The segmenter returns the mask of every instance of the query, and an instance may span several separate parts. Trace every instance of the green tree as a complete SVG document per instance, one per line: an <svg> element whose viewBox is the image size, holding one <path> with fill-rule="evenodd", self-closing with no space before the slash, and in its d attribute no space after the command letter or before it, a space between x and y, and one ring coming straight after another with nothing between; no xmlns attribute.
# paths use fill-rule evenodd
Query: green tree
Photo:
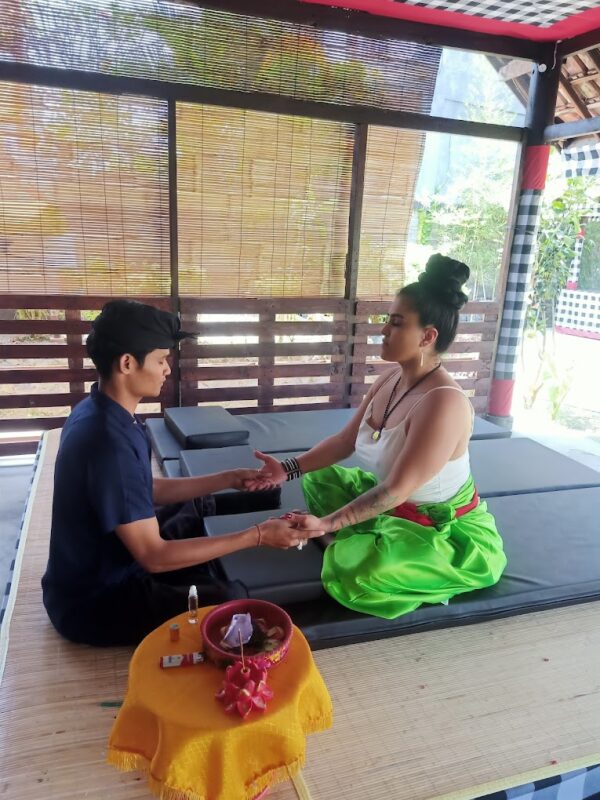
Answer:
<svg viewBox="0 0 600 800"><path fill-rule="evenodd" d="M541 332L545 336L547 330L552 328L554 323L554 312L559 294L565 288L569 273L575 254L576 240L581 227L582 217L590 213L597 204L590 196L591 179L582 177L567 179L565 191L559 197L546 199L542 206L535 259L533 270L531 292L526 321L527 327ZM594 246L591 241L587 246Z"/></svg>

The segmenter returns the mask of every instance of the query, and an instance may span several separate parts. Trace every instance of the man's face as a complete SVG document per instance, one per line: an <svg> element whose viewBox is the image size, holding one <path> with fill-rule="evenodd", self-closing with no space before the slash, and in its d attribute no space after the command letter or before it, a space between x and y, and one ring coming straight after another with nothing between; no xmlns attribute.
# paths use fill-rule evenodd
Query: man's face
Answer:
<svg viewBox="0 0 600 800"><path fill-rule="evenodd" d="M130 368L128 374L130 391L135 395L142 397L157 397L160 393L163 385L171 370L168 360L169 349L156 349L147 354L142 366L132 357L129 362Z"/></svg>

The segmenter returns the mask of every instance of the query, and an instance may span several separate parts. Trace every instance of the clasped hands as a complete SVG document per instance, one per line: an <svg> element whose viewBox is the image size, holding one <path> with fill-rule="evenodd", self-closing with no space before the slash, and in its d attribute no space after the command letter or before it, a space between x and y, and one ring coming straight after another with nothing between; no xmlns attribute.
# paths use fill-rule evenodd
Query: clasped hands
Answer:
<svg viewBox="0 0 600 800"><path fill-rule="evenodd" d="M267 535L264 543L279 547L288 547L295 546L299 549L303 548L309 538L321 537L329 532L324 520L303 511L295 510L279 517L270 519L261 524L261 528ZM256 451L254 455L265 463L260 470L244 469L232 470L232 483L231 488L240 490L253 491L269 490L278 486L287 481L287 474L279 461L271 455ZM270 541L270 532L275 534L276 541Z"/></svg>

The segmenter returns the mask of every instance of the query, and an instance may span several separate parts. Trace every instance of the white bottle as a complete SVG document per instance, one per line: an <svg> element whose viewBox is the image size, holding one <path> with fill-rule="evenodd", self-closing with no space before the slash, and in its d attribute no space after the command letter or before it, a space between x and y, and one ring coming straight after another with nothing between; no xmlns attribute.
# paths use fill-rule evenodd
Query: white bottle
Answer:
<svg viewBox="0 0 600 800"><path fill-rule="evenodd" d="M188 622L191 624L196 624L198 620L198 597L197 588L195 585L191 585L189 590L188 599Z"/></svg>

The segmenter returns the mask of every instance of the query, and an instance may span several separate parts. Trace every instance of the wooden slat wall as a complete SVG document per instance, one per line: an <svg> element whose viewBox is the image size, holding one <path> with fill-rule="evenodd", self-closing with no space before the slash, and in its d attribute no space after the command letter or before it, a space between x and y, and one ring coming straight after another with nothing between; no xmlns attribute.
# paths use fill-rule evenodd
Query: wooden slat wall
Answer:
<svg viewBox="0 0 600 800"><path fill-rule="evenodd" d="M497 302L470 302L463 308L456 339L445 358L444 365L470 397L477 413L485 413L491 380L491 367L497 331L499 307ZM369 384L364 381L367 376L377 376L390 367L379 359L380 345L368 342L368 337L380 334L381 325L368 323L370 315L387 313L389 301L357 301L354 322L353 350L351 383L352 405L358 405Z"/></svg>
<svg viewBox="0 0 600 800"><path fill-rule="evenodd" d="M380 347L368 338L379 335L381 326L368 321L372 315L386 313L389 301L358 301L355 305L344 299L304 298L271 299L203 300L181 299L182 327L204 337L258 337L257 343L206 343L184 342L181 351L181 396L183 405L205 404L231 404L232 414L279 410L297 410L322 407L323 401L330 407L357 406L373 378L391 366L378 358ZM486 410L498 316L498 303L480 302L465 306L457 337L445 365L471 397L478 413ZM198 314L257 315L257 321L198 321ZM331 336L331 340L317 343L275 342L275 336L300 336L304 334ZM318 314L331 314L331 321L277 321L276 315ZM293 356L296 363L275 363L276 357ZM305 382L307 378L316 378L319 382ZM240 385L240 381L253 381L248 385ZM276 379L289 379L284 385Z"/></svg>
<svg viewBox="0 0 600 800"><path fill-rule="evenodd" d="M159 399L163 409L176 404L180 391L182 405L225 404L235 413L357 406L373 378L391 366L379 359L379 345L368 338L380 334L381 324L370 322L370 317L387 312L389 301L349 301L341 298L207 299L181 298L182 328L206 338L221 337L220 343L184 340L180 355L180 388L171 377ZM81 317L83 312L97 311L110 298L94 296L44 296L0 295L0 455L34 452L38 437L35 431L62 426L66 415L85 395L85 383L95 380L95 369L84 362L85 350L81 337L90 330L90 321ZM472 398L476 409L480 413L486 409L498 316L497 302L476 302L466 305L457 337L445 365ZM235 321L199 320L199 315L253 315L256 319ZM18 310L32 316L38 311L52 312L52 319L8 319ZM169 297L139 298L164 309L170 309ZM228 342L227 337L256 337L257 342ZM326 340L299 342L296 337L306 335ZM27 434L6 438L5 433ZM43 363L46 358L59 364Z"/></svg>
<svg viewBox="0 0 600 800"><path fill-rule="evenodd" d="M181 299L182 327L203 337L258 337L258 342L199 344L189 340L182 343L180 360L182 405L191 405L199 403L237 403L229 409L234 413L247 413L278 410L298 410L316 407L346 407L350 401L346 377L350 339L349 301L340 298L318 298L236 299ZM256 321L198 321L198 314L217 315L256 315ZM329 319L312 321L276 319L284 315L329 315ZM291 341L295 336L320 336L330 341L303 342ZM251 385L239 386L241 380L252 381ZM290 341L275 341L276 337L289 337ZM291 363L276 363L284 356ZM289 383L279 383L278 379L290 379Z"/></svg>
<svg viewBox="0 0 600 800"><path fill-rule="evenodd" d="M98 311L110 298L101 296L19 295L0 295L0 456L35 452L39 436L38 431L62 426L67 415L76 404L86 396L85 383L96 380L96 371L90 363L84 363L86 355L82 337L90 331L89 314L82 318L82 313ZM176 388L173 380L168 380L159 399L162 408L177 404ZM167 297L138 298L166 310L171 308L171 300ZM45 317L49 314L50 318L29 318L37 316ZM14 318L18 311L20 319Z"/></svg>

